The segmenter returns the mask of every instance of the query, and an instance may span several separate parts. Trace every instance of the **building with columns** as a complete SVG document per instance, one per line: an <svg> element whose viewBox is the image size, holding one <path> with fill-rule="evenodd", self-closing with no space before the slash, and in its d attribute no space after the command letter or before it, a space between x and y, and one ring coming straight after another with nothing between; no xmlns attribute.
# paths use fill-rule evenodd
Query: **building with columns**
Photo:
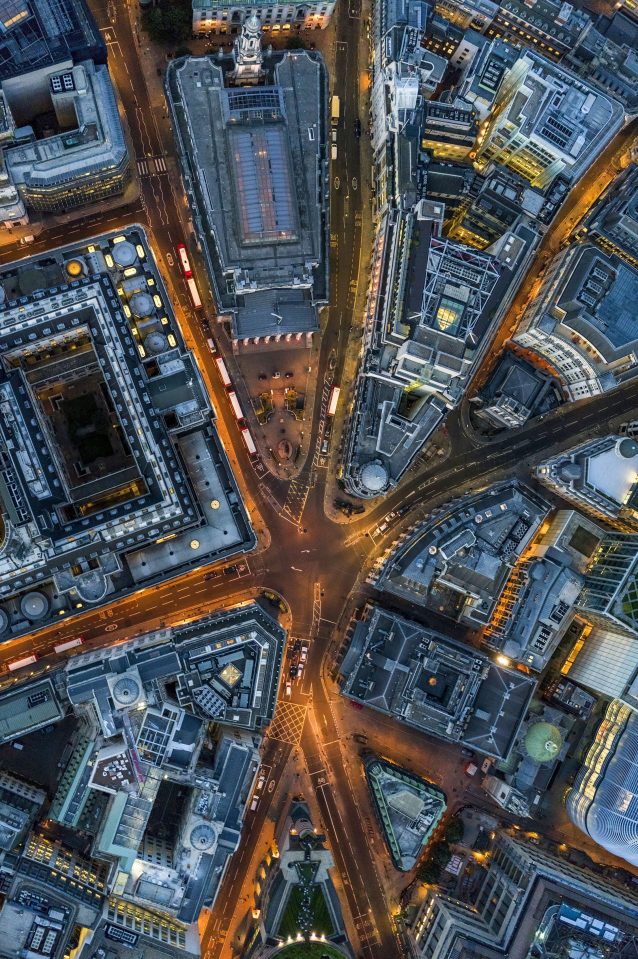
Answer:
<svg viewBox="0 0 638 959"><path fill-rule="evenodd" d="M196 231L201 241L220 317L229 321L235 351L276 342L300 342L310 346L313 334L319 331L318 308L328 301L329 205L327 139L328 86L323 58L313 51L261 51L261 23L255 15L247 21L231 55L182 58L168 66L166 88L179 144L185 188L191 204Z"/></svg>
<svg viewBox="0 0 638 959"><path fill-rule="evenodd" d="M256 16L260 18L262 32L273 36L289 34L300 30L323 29L328 25L337 0L305 0L299 3L285 2L273 2L258 5L240 0L193 0L192 5L193 16L192 31L195 36L229 35L237 35L246 21L250 18Z"/></svg>

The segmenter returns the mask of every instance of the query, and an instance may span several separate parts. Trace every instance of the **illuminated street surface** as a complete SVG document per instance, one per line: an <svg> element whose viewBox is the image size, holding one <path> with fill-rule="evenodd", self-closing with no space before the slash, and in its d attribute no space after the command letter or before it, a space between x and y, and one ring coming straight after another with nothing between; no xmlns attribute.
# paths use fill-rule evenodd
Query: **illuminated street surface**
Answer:
<svg viewBox="0 0 638 959"><path fill-rule="evenodd" d="M369 115L376 8L365 2L338 3L326 29L299 34L324 57L331 86L326 90L323 171L330 208L328 305L320 310L310 360L293 358L293 347L241 341L215 299L163 90L168 63L140 26L140 10L122 0L89 3L108 50L108 64L133 154L139 194L120 208L94 204L83 215L0 247L0 271L28 255L34 263L59 247L81 252L145 231L157 295L166 294L178 326L175 347L186 370L194 362L187 389L200 389L201 403L196 413L213 426L192 462L179 458L190 483L200 491L212 545L204 539L206 524L163 531L144 546L170 556L186 542L186 557L147 579L118 580L109 594L95 603L51 601L51 616L37 629L37 616L11 626L0 645L0 765L34 790L0 852L24 855L13 880L7 858L7 901L55 918L55 909L71 907L63 886L72 879L82 889L84 914L63 919L83 931L78 951L64 949L60 932L51 959L160 956L155 947L165 933L166 954L260 959L261 955L392 957L454 955L424 951L436 889L472 908L481 882L490 889L492 861L514 869L515 841L523 838L523 875L539 869L540 850L574 872L553 879L567 889L610 881L609 902L603 890L565 906L593 956L595 935L582 915L609 924L614 913L629 916L621 936L638 935L636 786L623 779L623 814L629 824L621 843L611 825L591 829L578 801L589 745L614 753L600 720L621 735L634 721L638 600L633 596L638 394L633 380L635 361L619 352L634 336L635 303L619 322L617 348L596 385L566 403L567 386L542 350L510 345L550 281L552 264L570 244L592 242L588 216L633 157L637 121L627 110L627 122L611 130L541 225L459 395L447 399L431 438L413 450L382 496L356 497L347 471L354 431L370 427L357 376L367 350L381 352L370 303L378 302L382 250L374 237L388 209L397 207L373 154L374 118ZM505 350L550 372L561 401L509 429L486 430L475 395L486 389ZM253 410L257 390L247 371L258 353L270 380L263 389L285 391L289 367L302 368L307 379L299 464L280 461ZM534 645L525 650L523 616L509 629L534 588L533 564L566 585ZM502 484L519 483L543 504L534 530L488 534L513 513ZM483 172L488 124L476 106L477 157L456 147L434 158ZM610 602L597 607L587 590L593 576L602 596L608 570L600 556L608 549L625 578ZM157 833L113 825L127 797L138 797ZM601 341L615 316L586 345L564 317L564 336L594 364L608 346ZM416 380L392 380L411 416L415 397L434 396L421 366ZM254 542L238 520L237 545L225 548L215 522L244 508ZM449 276L437 337L452 327L461 308ZM426 35L420 53L447 63L458 42ZM215 776L236 776L236 809L218 815L225 791ZM321 879L293 882L281 863L312 863ZM291 899L273 926L270 897L277 876ZM19 944L17 914L0 910L0 939ZM591 549L576 549L564 510L580 510L589 517L576 529ZM635 269L637 252L621 253L606 241L616 274ZM50 694L63 695L67 718L36 713ZM150 438L152 416L167 407L147 398L148 420L138 420L140 441ZM216 60L217 39L193 39L192 52ZM23 690L33 686L22 731L12 732ZM227 843L201 883L209 843ZM91 781L91 803L75 809L72 792ZM178 446L174 424L165 427L180 455L195 426L186 424ZM51 883L49 908L22 899ZM92 736L73 732L70 715L90 717ZM430 100L440 83L421 77ZM113 279L118 308L130 302ZM251 79L227 88L261 90ZM56 841L64 867L50 865ZM202 450L224 449L197 466ZM24 358L24 372L35 383L34 365ZM204 485L217 477L223 497ZM132 698L119 715L117 695Z"/></svg>

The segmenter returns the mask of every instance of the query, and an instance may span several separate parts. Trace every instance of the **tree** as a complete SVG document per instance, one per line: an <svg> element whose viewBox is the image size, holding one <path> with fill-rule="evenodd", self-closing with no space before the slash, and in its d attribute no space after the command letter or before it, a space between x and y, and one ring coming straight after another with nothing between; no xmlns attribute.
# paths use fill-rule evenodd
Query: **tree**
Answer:
<svg viewBox="0 0 638 959"><path fill-rule="evenodd" d="M444 837L448 843L456 843L462 840L464 833L464 829L462 821L457 815L449 821L445 830Z"/></svg>
<svg viewBox="0 0 638 959"><path fill-rule="evenodd" d="M291 50L298 49L305 49L305 44L303 38L297 34L293 34L288 38L287 42L286 47Z"/></svg>
<svg viewBox="0 0 638 959"><path fill-rule="evenodd" d="M190 37L192 32L192 14L189 6L169 0L142 13L142 26L152 41L160 43L169 43L173 42L182 43Z"/></svg>

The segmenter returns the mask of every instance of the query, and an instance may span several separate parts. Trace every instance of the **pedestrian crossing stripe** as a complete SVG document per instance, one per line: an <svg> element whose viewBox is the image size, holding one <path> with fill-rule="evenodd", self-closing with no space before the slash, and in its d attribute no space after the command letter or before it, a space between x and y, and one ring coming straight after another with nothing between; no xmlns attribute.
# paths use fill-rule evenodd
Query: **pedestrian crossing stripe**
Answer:
<svg viewBox="0 0 638 959"><path fill-rule="evenodd" d="M168 173L166 161L164 157L152 157L149 158L137 160L137 165L138 171L141 176L146 176L156 174Z"/></svg>

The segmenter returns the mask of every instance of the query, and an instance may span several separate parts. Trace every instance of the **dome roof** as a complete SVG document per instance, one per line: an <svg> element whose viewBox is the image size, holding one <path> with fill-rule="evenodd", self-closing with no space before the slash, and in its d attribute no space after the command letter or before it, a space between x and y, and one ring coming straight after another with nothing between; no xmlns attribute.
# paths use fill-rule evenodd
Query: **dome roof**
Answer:
<svg viewBox="0 0 638 959"><path fill-rule="evenodd" d="M380 492L387 486L388 480L388 473L386 468L379 462L370 462L363 467L360 475L361 483L371 492L376 493Z"/></svg>
<svg viewBox="0 0 638 959"><path fill-rule="evenodd" d="M154 313L154 304L151 296L146 293L140 292L132 295L130 302L130 307L132 311L137 318L141 318L149 316Z"/></svg>
<svg viewBox="0 0 638 959"><path fill-rule="evenodd" d="M616 452L619 457L626 459L631 459L638 456L638 444L633 438L626 437L618 441L616 448Z"/></svg>
<svg viewBox="0 0 638 959"><path fill-rule="evenodd" d="M193 848L202 851L209 849L213 846L216 840L216 832L212 825L206 822L200 822L190 831L190 842Z"/></svg>
<svg viewBox="0 0 638 959"><path fill-rule="evenodd" d="M112 689L112 694L115 701L118 706L128 705L134 703L138 698L140 694L140 686L136 679L131 676L124 675L113 684Z"/></svg>
<svg viewBox="0 0 638 959"><path fill-rule="evenodd" d="M32 621L41 619L45 616L49 609L49 602L47 598L43 593L36 591L32 591L22 596L20 603L20 607L21 611L26 618Z"/></svg>
<svg viewBox="0 0 638 959"><path fill-rule="evenodd" d="M135 262L137 258L137 253L133 244L127 241L123 241L112 246L112 257L117 266L123 269L132 266Z"/></svg>
<svg viewBox="0 0 638 959"><path fill-rule="evenodd" d="M558 727L545 721L539 721L531 726L526 733L524 741L524 748L530 758L539 763L550 762L556 758L563 744L563 736Z"/></svg>

